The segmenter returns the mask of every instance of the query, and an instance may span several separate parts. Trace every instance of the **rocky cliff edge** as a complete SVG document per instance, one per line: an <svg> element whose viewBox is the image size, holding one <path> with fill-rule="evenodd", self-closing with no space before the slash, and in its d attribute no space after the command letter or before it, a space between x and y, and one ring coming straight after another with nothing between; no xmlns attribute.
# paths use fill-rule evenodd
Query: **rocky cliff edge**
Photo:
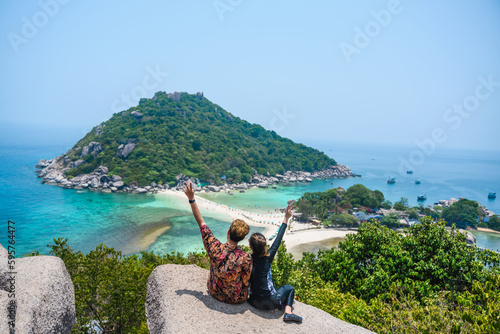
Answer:
<svg viewBox="0 0 500 334"><path fill-rule="evenodd" d="M148 327L151 334L182 333L282 333L290 334L297 333L373 333L361 327L344 322L317 308L298 302L294 302L294 312L305 319L301 324L282 322L283 311L261 311L254 308L246 302L238 305L230 305L218 301L208 294L206 285L209 271L193 265L178 265L168 264L157 267L148 278L146 306L146 311Z"/></svg>

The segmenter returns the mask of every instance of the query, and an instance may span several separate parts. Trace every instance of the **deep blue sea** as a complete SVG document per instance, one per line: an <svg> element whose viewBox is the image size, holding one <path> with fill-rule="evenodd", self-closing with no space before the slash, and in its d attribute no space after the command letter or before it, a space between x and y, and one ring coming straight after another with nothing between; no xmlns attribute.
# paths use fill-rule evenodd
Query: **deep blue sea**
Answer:
<svg viewBox="0 0 500 334"><path fill-rule="evenodd" d="M165 253L176 251L185 252L199 250L203 247L197 226L190 212L176 208L175 203L165 203L165 199L153 195L107 194L92 192L78 193L74 190L41 184L35 173L35 165L41 158L50 159L67 151L68 146L44 146L0 147L0 224L5 232L0 232L0 241L4 247L7 243L7 220L15 221L16 231L16 256L38 250L42 253L48 253L47 245L56 237L68 238L70 247L86 252L103 243L129 254L144 249ZM371 189L378 189L392 202L407 196L411 205L417 205L417 196L422 193L428 195L424 205L430 205L439 200L462 197L475 200L500 214L500 196L495 200L489 200L487 196L489 191L500 193L500 152L452 150L437 150L412 166L413 174L406 174L406 167L401 171L400 165L403 158L408 160L415 148L332 143L314 145L338 161L349 166L355 173L362 174L361 178L322 180L286 186L280 186L276 189L254 189L231 196L224 194L208 194L203 196L217 202L251 211L265 211L284 206L288 199L297 199L305 192L321 191L340 186L346 188L359 182ZM500 234L475 232L479 246L496 250L500 248ZM228 228L227 221L219 217L205 217L217 237L224 239ZM145 246L143 242L159 231L166 229L152 244ZM396 177L396 184L387 185L387 177ZM422 179L420 186L415 184L415 179Z"/></svg>

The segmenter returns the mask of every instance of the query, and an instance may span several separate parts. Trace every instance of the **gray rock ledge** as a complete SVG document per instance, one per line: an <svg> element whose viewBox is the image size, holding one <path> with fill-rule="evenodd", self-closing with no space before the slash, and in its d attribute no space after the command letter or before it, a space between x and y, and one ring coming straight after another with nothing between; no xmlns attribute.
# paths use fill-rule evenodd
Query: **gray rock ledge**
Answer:
<svg viewBox="0 0 500 334"><path fill-rule="evenodd" d="M168 264L157 267L149 277L147 287L146 310L148 328L151 334L182 333L284 333L288 334L301 333L373 333L361 327L340 320L319 309L299 302L295 302L294 311L305 319L301 324L291 323L284 323L282 319L283 311L261 311L254 308L246 302L238 305L231 305L220 302L209 295L207 289L208 270L203 269L193 265L178 265Z"/></svg>
<svg viewBox="0 0 500 334"><path fill-rule="evenodd" d="M70 277L63 262L60 258L52 256L34 256L36 257L15 258L14 293L14 298L11 290L12 286L8 280L12 277L8 272L8 268L2 264L0 270L0 281L2 285L0 289L0 306L3 311L0 316L0 333L9 333L8 321L10 321L7 306L14 302L17 307L15 314L15 332L32 334L39 333L71 333L75 320L75 303L74 288ZM0 263L7 263L8 254L5 248L0 244Z"/></svg>

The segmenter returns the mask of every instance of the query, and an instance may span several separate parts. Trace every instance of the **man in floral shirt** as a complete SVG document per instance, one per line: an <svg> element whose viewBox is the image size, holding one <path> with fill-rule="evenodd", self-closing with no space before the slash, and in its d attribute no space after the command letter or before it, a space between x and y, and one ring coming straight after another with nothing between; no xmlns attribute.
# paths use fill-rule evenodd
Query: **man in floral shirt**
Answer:
<svg viewBox="0 0 500 334"><path fill-rule="evenodd" d="M195 201L192 183L186 184L185 193L189 200L193 214L200 228L204 245L210 259L210 275L207 284L210 294L215 298L223 302L233 304L242 303L247 299L249 282L252 269L252 260L250 255L242 250L237 244L249 233L249 227L243 220L237 219L232 223L228 231L227 237L227 241L224 245L215 237L203 219Z"/></svg>

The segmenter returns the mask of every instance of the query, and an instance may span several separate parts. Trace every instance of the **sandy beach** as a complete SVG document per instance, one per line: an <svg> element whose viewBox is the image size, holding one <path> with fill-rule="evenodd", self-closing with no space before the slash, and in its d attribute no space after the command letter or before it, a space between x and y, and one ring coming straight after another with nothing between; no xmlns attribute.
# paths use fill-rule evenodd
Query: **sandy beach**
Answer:
<svg viewBox="0 0 500 334"><path fill-rule="evenodd" d="M268 239L275 235L284 218L284 213L279 212L273 213L258 213L250 212L234 208L221 204L219 204L195 195L195 198L202 215L217 218L224 221L230 222L236 219L242 219L250 226L265 228L263 233ZM313 225L292 221L284 237L288 251L300 245L311 243L315 243L333 238L344 239L348 233L356 233L356 231L346 230L338 230L327 228L319 228ZM184 193L179 191L165 190L155 195L158 196L166 196L175 201L175 206L182 209L191 210Z"/></svg>
<svg viewBox="0 0 500 334"><path fill-rule="evenodd" d="M142 251L147 251L151 245L155 243L159 237L171 228L171 225L166 225L162 222L156 224L145 227L140 229L137 236L133 238L130 242L122 246L120 250L125 254L133 254L138 253Z"/></svg>
<svg viewBox="0 0 500 334"><path fill-rule="evenodd" d="M496 231L492 229L487 228L477 227L477 230L482 232L495 233L500 234L500 231Z"/></svg>

